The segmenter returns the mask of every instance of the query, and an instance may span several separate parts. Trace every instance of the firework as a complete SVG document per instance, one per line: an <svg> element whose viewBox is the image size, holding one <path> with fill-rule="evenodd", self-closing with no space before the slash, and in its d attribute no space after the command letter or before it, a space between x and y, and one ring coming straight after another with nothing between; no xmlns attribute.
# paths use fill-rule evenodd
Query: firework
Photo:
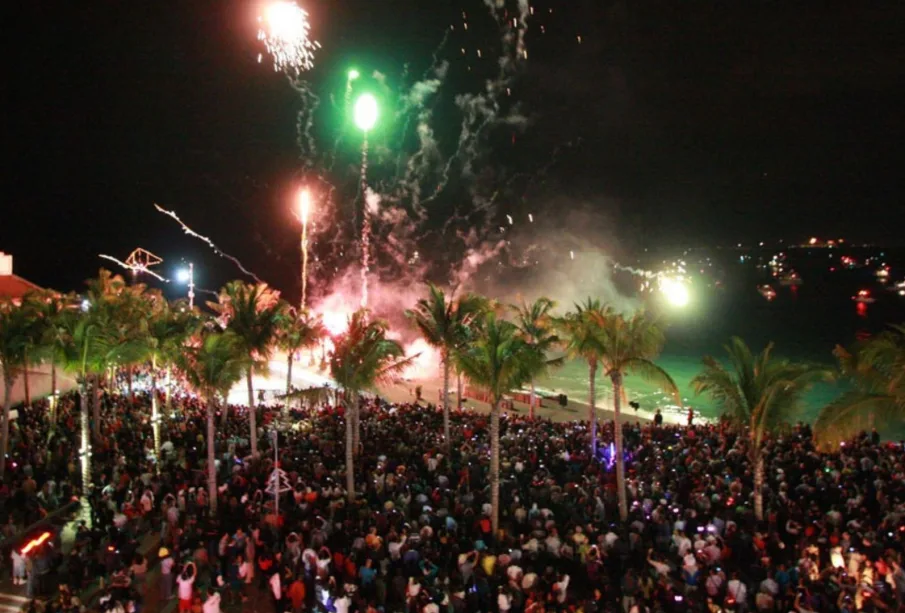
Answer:
<svg viewBox="0 0 905 613"><path fill-rule="evenodd" d="M133 274L146 273L163 282L169 282L169 280L154 272L144 266L140 266L130 265L114 257L104 254L99 254L99 257L103 259L109 260L132 272Z"/></svg>
<svg viewBox="0 0 905 613"><path fill-rule="evenodd" d="M310 210L310 192L306 189L300 193L300 217L302 224L301 246L302 260L301 283L301 308L303 312L306 305L307 292L308 262L308 238L307 234L308 224L308 218Z"/></svg>
<svg viewBox="0 0 905 613"><path fill-rule="evenodd" d="M175 212L164 209L155 203L154 206L160 212L170 217L182 226L184 233L188 235L196 238L206 243L215 253L221 257L231 260L243 273L252 278L258 283L265 283L259 277L245 267L238 258L223 252L207 237L200 235L185 224L178 216Z"/></svg>
<svg viewBox="0 0 905 613"><path fill-rule="evenodd" d="M370 265L369 259L370 253L370 240L371 226L368 201L367 179L368 147L368 134L377 122L379 112L376 98L371 94L365 93L356 100L354 111L354 119L357 126L363 133L361 170L360 175L360 181L363 206L363 219L361 241L362 256L361 267L362 290L361 297L361 307L366 308L368 304L368 277Z"/></svg>
<svg viewBox="0 0 905 613"><path fill-rule="evenodd" d="M274 70L297 75L312 68L314 64L314 52L320 45L309 38L309 26L307 13L293 2L281 1L268 5L264 15L258 17L259 25L258 39L262 41L273 60Z"/></svg>

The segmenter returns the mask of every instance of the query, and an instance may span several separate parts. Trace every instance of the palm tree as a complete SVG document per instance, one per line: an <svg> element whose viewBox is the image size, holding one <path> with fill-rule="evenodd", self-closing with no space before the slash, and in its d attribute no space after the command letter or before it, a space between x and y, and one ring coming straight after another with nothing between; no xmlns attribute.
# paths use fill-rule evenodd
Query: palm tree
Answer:
<svg viewBox="0 0 905 613"><path fill-rule="evenodd" d="M17 377L26 369L27 349L33 337L34 322L29 310L26 306L19 305L8 299L3 299L0 303L0 364L3 370L4 396L4 403L0 436L0 476L4 475L9 441L9 420L12 398L12 389Z"/></svg>
<svg viewBox="0 0 905 613"><path fill-rule="evenodd" d="M516 317L516 324L525 340L544 355L552 351L561 341L554 332L553 319L550 314L555 305L554 301L542 296L530 304L524 302L520 305L509 305ZM535 379L546 373L550 366L560 366L563 362L562 357L540 362L538 372L534 373L530 381L529 416L532 420L535 416Z"/></svg>
<svg viewBox="0 0 905 613"><path fill-rule="evenodd" d="M90 324L91 332L87 335L93 339L104 337L103 348L94 347L95 341L91 341L93 349L98 349L98 354L91 357L100 361L96 366L83 374L92 380L85 382L85 395L91 387L94 431L98 436L100 427L100 378L108 369L120 364L116 354L117 343L121 342L127 346L132 359L138 359L144 354L134 342L134 337L128 330L135 322L128 321L127 309L121 307L119 299L128 286L120 275L115 275L102 268L97 277L87 281L88 290L83 305L83 316ZM77 351L74 360L67 356L68 365L77 375L80 371ZM68 316L67 323L70 335L75 332L75 323ZM88 339L78 339L87 342Z"/></svg>
<svg viewBox="0 0 905 613"><path fill-rule="evenodd" d="M232 331L216 332L205 330L177 354L176 363L192 387L206 400L207 416L207 455L208 481L211 515L216 514L218 497L215 448L216 442L214 419L218 398L225 397L233 386L241 379L243 372L247 370L249 358L247 352L245 342Z"/></svg>
<svg viewBox="0 0 905 613"><path fill-rule="evenodd" d="M157 391L157 371L162 365L166 370L166 394L168 409L170 393L169 387L170 371L186 341L197 328L198 320L194 312L181 302L171 305L159 292L155 291L149 294L151 306L147 332L148 355L150 359L152 426L154 437L154 446L157 469L160 470L160 424L161 418L159 413Z"/></svg>
<svg viewBox="0 0 905 613"><path fill-rule="evenodd" d="M826 369L772 357L773 344L769 344L759 354L754 355L744 341L734 336L725 348L729 359L729 369L710 356L703 358L704 370L691 380L697 394L706 393L724 410L729 419L742 426L747 426L750 439L750 458L755 467L754 478L754 510L757 520L763 520L764 447L762 443L767 433L792 420L800 408L803 395L814 381L829 376Z"/></svg>
<svg viewBox="0 0 905 613"><path fill-rule="evenodd" d="M355 497L354 460L356 441L354 431L358 426L359 394L379 384L395 380L410 364L413 358L406 358L402 346L397 341L387 338L388 324L380 320L369 320L367 310L361 309L351 315L346 331L334 339L334 349L329 358L331 376L347 395L347 406L345 414L346 434L346 472L347 492L350 503Z"/></svg>
<svg viewBox="0 0 905 613"><path fill-rule="evenodd" d="M628 513L625 485L625 473L621 416L621 404L624 394L624 378L629 373L638 375L674 397L677 403L681 404L678 388L667 372L652 362L660 353L665 342L664 333L655 320L640 310L628 318L611 310L593 315L599 322L601 347L600 362L604 375L610 379L613 387L614 413L614 430L617 482L620 516L623 521L627 519Z"/></svg>
<svg viewBox="0 0 905 613"><path fill-rule="evenodd" d="M319 318L310 316L307 312L297 312L286 305L282 310L278 341L281 348L287 352L287 370L286 391L287 395L291 393L292 370L294 354L304 349L316 347L325 333L325 328Z"/></svg>
<svg viewBox="0 0 905 613"><path fill-rule="evenodd" d="M257 456L256 406L253 387L253 376L255 368L265 371L272 351L274 342L277 337L283 304L279 299L279 293L265 284L251 285L245 284L240 281L231 281L221 290L218 303L208 303L212 308L220 314L227 330L232 331L242 342L248 357L246 374L248 397L251 449L253 456Z"/></svg>
<svg viewBox="0 0 905 613"><path fill-rule="evenodd" d="M41 290L27 294L25 299L31 302L33 311L39 320L40 336L38 351L41 358L49 363L51 371L51 385L50 406L54 423L56 418L57 388L57 367L61 359L63 340L61 327L61 322L66 306L76 304L75 296L63 296L51 290Z"/></svg>
<svg viewBox="0 0 905 613"><path fill-rule="evenodd" d="M452 354L463 346L466 329L487 306L487 301L482 297L472 294L466 294L456 299L448 299L442 290L429 282L427 297L419 300L413 309L406 311L406 316L412 320L428 344L440 351L443 376L443 414L444 442L448 449L450 444L449 391L449 383Z"/></svg>
<svg viewBox="0 0 905 613"><path fill-rule="evenodd" d="M815 423L815 437L823 443L836 442L850 437L862 428L862 417L866 414L870 427L900 425L905 418L905 325L899 324L857 345L850 352L839 345L833 351L839 363L840 374L851 381L854 388L823 409Z"/></svg>
<svg viewBox="0 0 905 613"><path fill-rule="evenodd" d="M489 313L474 323L476 328L474 342L456 354L457 364L467 379L474 385L487 391L491 400L491 465L490 469L492 520L493 531L496 535L499 528L500 432L500 404L505 395L527 383L545 359L539 348L527 342L515 325L510 322L498 319L495 313Z"/></svg>
<svg viewBox="0 0 905 613"><path fill-rule="evenodd" d="M151 350L151 340L149 336L149 322L152 316L154 298L147 291L147 287L143 284L124 285L118 292L108 296L107 303L112 313L114 329L120 344L130 344L135 350L142 345L146 351L133 351L128 355L117 355L113 365L126 372L127 388L130 401L134 400L133 381L133 371L136 365L146 362Z"/></svg>
<svg viewBox="0 0 905 613"><path fill-rule="evenodd" d="M589 409L588 418L591 437L591 452L593 457L597 453L596 377L603 352L602 332L600 323L609 312L609 308L602 305L599 300L589 298L582 304L576 304L574 311L557 320L556 324L563 333L566 355L571 359L581 359L587 363L589 370Z"/></svg>

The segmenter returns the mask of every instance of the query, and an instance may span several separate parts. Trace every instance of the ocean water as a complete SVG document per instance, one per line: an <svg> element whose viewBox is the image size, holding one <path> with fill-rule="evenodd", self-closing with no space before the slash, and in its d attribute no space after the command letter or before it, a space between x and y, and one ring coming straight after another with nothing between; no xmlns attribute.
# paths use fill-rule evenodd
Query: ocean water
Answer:
<svg viewBox="0 0 905 613"><path fill-rule="evenodd" d="M655 361L671 375L679 387L685 408L692 407L705 418L718 418L721 409L704 396L695 396L689 382L702 369L701 358L706 354L722 360L725 355L724 346L731 336L740 336L756 352L772 341L775 354L788 358L834 366L832 351L836 344L849 345L857 338L876 333L889 324L905 322L905 299L878 283L874 273L877 267L830 271L839 255L839 250L801 251L791 263L805 282L798 288L781 287L773 281L778 296L769 302L757 290L758 284L770 282L769 272L756 267L760 255L748 256L743 263L737 253L723 258L717 276L722 282L716 287L710 274L692 280L692 301L683 309L662 309L660 313L666 328L667 341L662 355ZM581 401L588 400L588 366L582 362L569 362L539 382L541 388L566 394ZM640 403L639 415L650 416L658 407L678 418L673 400L636 377L628 376L626 380L628 399ZM845 382L817 384L807 395L799 418L813 422L822 407L846 389ZM899 254L883 253L892 264L891 279L898 281L905 277L905 259ZM604 408L612 405L611 385L598 375L598 405ZM854 302L851 297L860 289L868 289L876 299L876 303L864 305ZM632 415L632 409L625 407L627 414Z"/></svg>

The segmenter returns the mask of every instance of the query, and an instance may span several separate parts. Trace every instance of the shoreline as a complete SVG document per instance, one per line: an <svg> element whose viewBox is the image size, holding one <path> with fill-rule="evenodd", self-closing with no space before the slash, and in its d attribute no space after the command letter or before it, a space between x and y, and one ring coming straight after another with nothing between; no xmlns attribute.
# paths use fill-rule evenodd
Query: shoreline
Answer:
<svg viewBox="0 0 905 613"><path fill-rule="evenodd" d="M377 395L391 403L415 403L415 388L420 385L423 389L421 402L439 405L442 383L431 380L411 380L383 386L377 390ZM573 421L588 421L589 404L569 397L566 406L562 407L552 400L544 399L541 407L537 408L535 412L538 417L558 422ZM621 413L622 422L636 422L645 423L653 421L653 414L643 410L635 410L627 406ZM466 397L462 405L464 409L469 409L488 414L491 406L487 403ZM597 405L596 412L598 422L614 420L614 411L606 405ZM686 417L663 412L664 423L684 424ZM529 415L528 403L513 401L513 413L520 415ZM455 406L456 385L450 385L451 406Z"/></svg>

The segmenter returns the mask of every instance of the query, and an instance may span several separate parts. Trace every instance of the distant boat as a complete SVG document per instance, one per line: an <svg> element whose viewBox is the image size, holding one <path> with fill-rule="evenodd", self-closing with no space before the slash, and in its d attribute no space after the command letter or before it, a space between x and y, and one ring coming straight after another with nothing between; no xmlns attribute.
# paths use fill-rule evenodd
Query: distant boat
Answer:
<svg viewBox="0 0 905 613"><path fill-rule="evenodd" d="M875 299L868 290L864 289L858 291L856 295L851 298L856 302L864 304L869 304L875 302Z"/></svg>
<svg viewBox="0 0 905 613"><path fill-rule="evenodd" d="M891 286L889 290L894 291L900 296L905 296L905 279Z"/></svg>
<svg viewBox="0 0 905 613"><path fill-rule="evenodd" d="M772 286L767 284L759 285L757 289L760 294L769 301L773 300L776 296L776 292Z"/></svg>
<svg viewBox="0 0 905 613"><path fill-rule="evenodd" d="M791 271L783 275L779 278L779 282L781 286L798 286L802 285L803 281L801 277L796 271Z"/></svg>

